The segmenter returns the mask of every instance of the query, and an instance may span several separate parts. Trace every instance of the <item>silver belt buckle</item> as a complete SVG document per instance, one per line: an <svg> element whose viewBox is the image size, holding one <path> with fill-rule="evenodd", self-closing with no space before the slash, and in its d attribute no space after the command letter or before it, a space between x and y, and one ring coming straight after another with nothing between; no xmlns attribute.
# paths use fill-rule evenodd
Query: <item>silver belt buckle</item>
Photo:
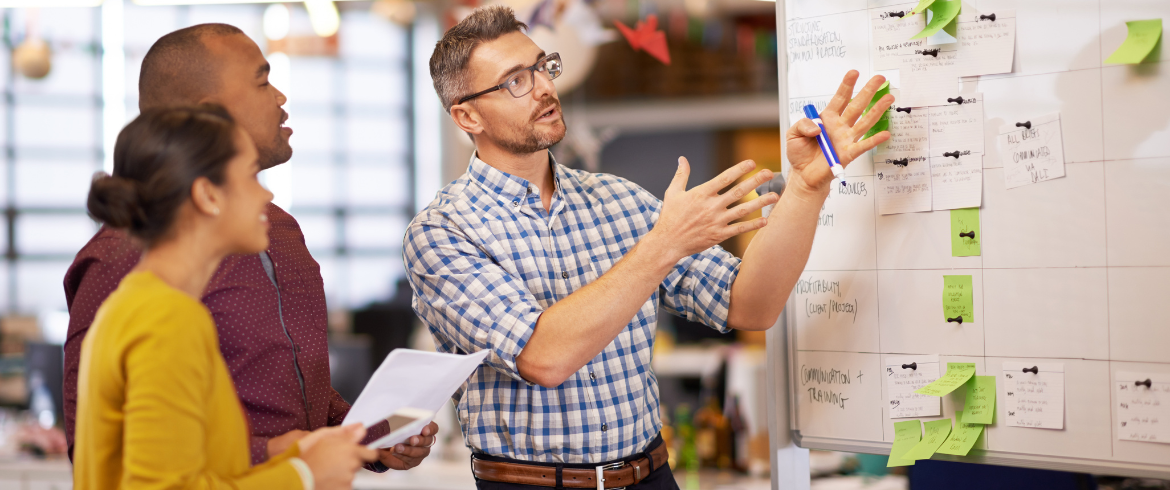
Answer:
<svg viewBox="0 0 1170 490"><path fill-rule="evenodd" d="M596 474L597 490L605 490L604 484L605 480L602 473L606 470L618 469L625 465L625 462L617 462L604 465L600 465L595 467ZM626 487L621 487L610 490L621 490Z"/></svg>

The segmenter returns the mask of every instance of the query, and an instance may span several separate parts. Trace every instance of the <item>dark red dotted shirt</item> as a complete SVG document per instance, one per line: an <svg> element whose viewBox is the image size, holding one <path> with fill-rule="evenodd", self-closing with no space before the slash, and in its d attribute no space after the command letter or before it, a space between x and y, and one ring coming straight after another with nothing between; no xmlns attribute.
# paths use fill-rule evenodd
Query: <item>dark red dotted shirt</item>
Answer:
<svg viewBox="0 0 1170 490"><path fill-rule="evenodd" d="M327 308L319 264L311 257L296 219L272 203L268 207L270 245L267 252L273 263L279 292L267 274L258 255L238 255L225 258L209 283L202 300L212 313L218 330L221 351L231 372L239 398L250 420L252 462L257 465L267 459L267 440L293 430L311 430L340 424L350 407L331 386L327 339ZM64 285L71 321L64 349L64 406L67 441L72 456L79 365L82 342L101 303L115 290L124 276L139 262L142 251L122 232L104 227L81 249L65 276Z"/></svg>

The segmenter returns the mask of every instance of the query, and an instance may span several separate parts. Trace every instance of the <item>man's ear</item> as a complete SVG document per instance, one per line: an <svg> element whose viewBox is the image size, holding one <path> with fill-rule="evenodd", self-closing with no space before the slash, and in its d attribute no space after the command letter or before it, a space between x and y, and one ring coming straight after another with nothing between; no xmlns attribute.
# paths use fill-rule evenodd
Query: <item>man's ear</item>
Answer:
<svg viewBox="0 0 1170 490"><path fill-rule="evenodd" d="M482 116L475 107L471 101L451 106L450 111L450 116L454 123L463 131L473 136L482 133L484 129L483 125Z"/></svg>
<svg viewBox="0 0 1170 490"><path fill-rule="evenodd" d="M223 210L225 197L219 187L214 184L206 177L199 177L193 182L191 190L191 197L194 207L201 215L210 216L218 216Z"/></svg>

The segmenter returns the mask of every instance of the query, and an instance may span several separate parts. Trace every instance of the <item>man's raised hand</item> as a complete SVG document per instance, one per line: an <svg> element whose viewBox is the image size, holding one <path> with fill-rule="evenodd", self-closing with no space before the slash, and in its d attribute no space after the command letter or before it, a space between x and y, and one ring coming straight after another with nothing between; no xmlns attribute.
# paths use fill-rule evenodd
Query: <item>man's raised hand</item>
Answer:
<svg viewBox="0 0 1170 490"><path fill-rule="evenodd" d="M685 157L680 157L678 170L666 192L660 216L652 232L662 238L672 253L670 258L675 261L707 249L737 235L761 228L767 224L766 217L732 224L752 212L777 202L779 198L775 193L771 193L731 207L761 184L771 179L773 175L770 170L764 169L724 193L719 192L756 168L756 163L750 160L744 161L725 171L710 181L688 190L686 188L690 170L689 163Z"/></svg>
<svg viewBox="0 0 1170 490"><path fill-rule="evenodd" d="M883 76L872 77L856 97L852 99L853 89L859 77L858 71L850 70L845 76L835 95L820 114L821 119L835 148L842 165L846 166L855 159L888 139L890 135L888 131L883 131L869 138L861 140L893 103L895 98L891 95L884 95L867 114L862 115L874 95L886 80ZM793 184L806 186L812 190L827 191L832 180L832 173L816 140L821 128L805 117L794 123L786 134L787 155L793 171L791 178Z"/></svg>

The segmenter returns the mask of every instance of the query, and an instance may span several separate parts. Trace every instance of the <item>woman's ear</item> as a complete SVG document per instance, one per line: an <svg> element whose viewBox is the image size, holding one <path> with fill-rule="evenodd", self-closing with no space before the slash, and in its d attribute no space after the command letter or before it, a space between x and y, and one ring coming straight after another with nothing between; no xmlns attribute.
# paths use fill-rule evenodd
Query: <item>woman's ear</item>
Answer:
<svg viewBox="0 0 1170 490"><path fill-rule="evenodd" d="M450 116L456 125L464 132L473 135L477 135L483 132L482 116L474 106L472 100L464 103L451 106L450 112Z"/></svg>
<svg viewBox="0 0 1170 490"><path fill-rule="evenodd" d="M193 205L198 212L205 215L214 216L218 216L221 214L225 198L221 189L205 177L199 177L194 181L191 191L191 197Z"/></svg>

